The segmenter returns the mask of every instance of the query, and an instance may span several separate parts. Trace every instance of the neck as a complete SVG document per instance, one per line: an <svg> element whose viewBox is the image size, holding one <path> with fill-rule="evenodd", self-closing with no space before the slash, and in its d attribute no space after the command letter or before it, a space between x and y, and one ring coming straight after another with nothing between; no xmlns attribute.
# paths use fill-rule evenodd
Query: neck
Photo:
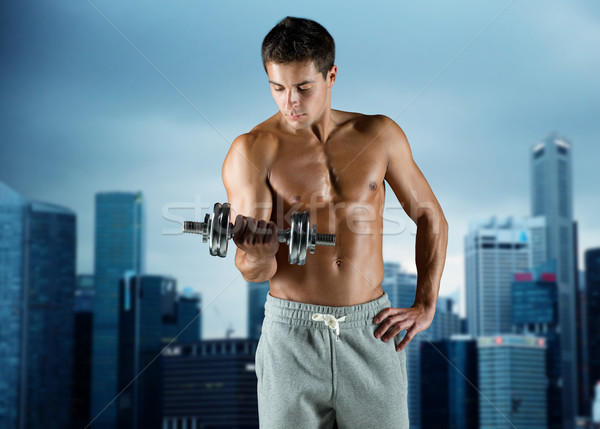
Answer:
<svg viewBox="0 0 600 429"><path fill-rule="evenodd" d="M292 133L314 139L321 143L325 143L334 129L336 124L332 117L332 110L330 106L330 94L328 94L325 106L320 116L313 122L304 128L298 129L292 129L288 125L286 128L290 129Z"/></svg>
<svg viewBox="0 0 600 429"><path fill-rule="evenodd" d="M334 122L332 119L332 113L331 109L329 105L327 105L324 110L320 118L310 125L305 131L309 132L311 136L313 136L321 143L325 143L328 139L334 127Z"/></svg>

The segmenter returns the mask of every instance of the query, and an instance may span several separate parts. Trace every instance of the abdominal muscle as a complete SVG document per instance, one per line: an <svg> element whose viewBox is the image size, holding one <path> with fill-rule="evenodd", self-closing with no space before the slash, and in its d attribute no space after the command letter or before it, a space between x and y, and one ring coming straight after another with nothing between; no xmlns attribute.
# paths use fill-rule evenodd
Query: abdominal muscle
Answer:
<svg viewBox="0 0 600 429"><path fill-rule="evenodd" d="M382 218L366 223L360 223L360 227L350 227L342 216L343 222L338 222L335 228L336 247L316 246L314 254L307 253L305 266L288 263L288 245L281 243L276 257L278 265L276 274L270 279L270 294L277 298L319 305L334 306L352 306L375 300L383 295L381 284L384 272L381 238ZM318 225L318 232L334 232L325 230Z"/></svg>

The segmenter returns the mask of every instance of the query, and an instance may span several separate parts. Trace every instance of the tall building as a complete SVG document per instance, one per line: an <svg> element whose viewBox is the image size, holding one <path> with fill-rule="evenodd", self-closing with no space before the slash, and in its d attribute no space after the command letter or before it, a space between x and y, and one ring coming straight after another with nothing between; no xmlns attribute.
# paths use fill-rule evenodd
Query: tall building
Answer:
<svg viewBox="0 0 600 429"><path fill-rule="evenodd" d="M248 310L247 333L247 339L254 339L258 340L260 338L262 325L264 318L264 308L267 295L269 291L269 281L259 283L247 282L248 298Z"/></svg>
<svg viewBox="0 0 600 429"><path fill-rule="evenodd" d="M437 340L450 338L453 335L462 333L461 318L454 310L455 301L449 297L439 296L437 302L435 316L429 328L424 333L428 338Z"/></svg>
<svg viewBox="0 0 600 429"><path fill-rule="evenodd" d="M382 290L388 294L392 307L400 307L404 308L412 306L414 302L416 290L417 278L416 274L404 272L401 268L400 264L395 262L384 262L384 278L382 282ZM419 345L421 338L421 333L417 333L405 349L406 355L406 362L408 382L408 409L411 428L416 429L421 429L420 372L420 349Z"/></svg>
<svg viewBox="0 0 600 429"><path fill-rule="evenodd" d="M258 411L256 386L255 359L257 340L234 339L221 339L192 343L172 344L163 351L161 358L163 393L163 416L162 429L195 428L227 428L254 429L258 428ZM290 422L291 427L295 422Z"/></svg>
<svg viewBox="0 0 600 429"><path fill-rule="evenodd" d="M163 295L163 309L162 342L167 344L174 340L177 342L194 342L202 340L202 331L203 321L200 312L202 304L202 296L198 293L194 293L191 288L185 287L181 293L177 293L174 287L172 291L165 291Z"/></svg>
<svg viewBox="0 0 600 429"><path fill-rule="evenodd" d="M565 429L573 429L578 408L577 363L576 290L574 251L573 193L572 188L572 146L569 140L553 132L541 141L532 144L530 153L531 167L531 216L544 216L546 220L546 233L547 251L546 260L555 260L557 264L557 278L559 298L559 322L562 335L561 348L563 425Z"/></svg>
<svg viewBox="0 0 600 429"><path fill-rule="evenodd" d="M544 338L532 336L510 335L484 336L477 338L478 356L478 378L481 395L479 401L479 424L481 429L498 428L512 429L521 427L531 429L546 429L546 383L545 366L546 346Z"/></svg>
<svg viewBox="0 0 600 429"><path fill-rule="evenodd" d="M65 428L70 422L71 380L73 357L73 308L75 284L76 244L76 214L70 210L51 204L27 200L0 181L0 282L2 289L0 296L0 428Z"/></svg>
<svg viewBox="0 0 600 429"><path fill-rule="evenodd" d="M594 390L600 381L600 248L593 249L588 249L585 253L586 289L587 311L587 339L588 353L589 375L589 381L591 385L588 387L591 398L595 394ZM596 405L600 399L596 395Z"/></svg>
<svg viewBox="0 0 600 429"><path fill-rule="evenodd" d="M411 428L416 429L421 427L421 406L420 353L420 342L435 341L460 332L460 317L452 312L453 306L452 300L444 297L439 297L434 320L428 330L417 334L406 347L408 386L408 405ZM408 308L414 304L417 281L417 274L404 272L399 264L394 262L384 262L384 278L382 282L382 289L388 294L392 307Z"/></svg>
<svg viewBox="0 0 600 429"><path fill-rule="evenodd" d="M126 272L144 273L144 237L143 198L140 192L131 193L123 192L96 193L95 222L95 292L93 320L92 375L92 398L91 413L93 421L91 428L96 429L102 428L111 429L116 428L117 408L114 400L118 393L118 376L119 282Z"/></svg>
<svg viewBox="0 0 600 429"><path fill-rule="evenodd" d="M585 282L585 271L578 271L578 285L579 289L577 293L577 319L578 341L578 382L580 395L579 404L579 411L580 421L590 420L591 415L591 386L594 384L590 382L589 373L588 331L587 300Z"/></svg>
<svg viewBox="0 0 600 429"><path fill-rule="evenodd" d="M422 342L421 347L421 398L422 410L421 423L424 428L448 429L452 428L471 429L479 429L479 403L477 361L477 344L475 339L466 335L454 335L450 338L431 342Z"/></svg>
<svg viewBox="0 0 600 429"><path fill-rule="evenodd" d="M535 218L516 218L511 216L503 219L495 217L470 222L468 234L465 239L466 293L468 331L473 337L512 332L511 310L511 284L514 272L526 271L529 267L539 265L546 261L545 232L545 222L543 217Z"/></svg>
<svg viewBox="0 0 600 429"><path fill-rule="evenodd" d="M77 287L75 291L74 312L74 344L72 384L71 417L71 428L83 428L90 422L91 380L92 327L94 288L94 275L77 275Z"/></svg>
<svg viewBox="0 0 600 429"><path fill-rule="evenodd" d="M176 299L177 292L175 279L157 275L147 275L137 276L132 272L127 272L120 283L119 308L119 348L118 389L120 393L118 400L118 427L124 429L160 429L162 420L161 409L162 399L161 370L158 357L165 345L165 329L172 331L174 326L183 328L192 322L178 337L169 340L178 343L180 338L199 341L199 317L193 317L185 325L177 323L178 310L181 303ZM190 301L183 301L183 308ZM196 305L196 316L200 311Z"/></svg>
<svg viewBox="0 0 600 429"><path fill-rule="evenodd" d="M549 429L562 429L562 405L560 345L561 337L558 321L558 296L556 278L556 265L554 259L527 272L515 274L512 286L512 316L514 333L544 337L546 341L546 376L548 380L546 397L547 405L547 423Z"/></svg>

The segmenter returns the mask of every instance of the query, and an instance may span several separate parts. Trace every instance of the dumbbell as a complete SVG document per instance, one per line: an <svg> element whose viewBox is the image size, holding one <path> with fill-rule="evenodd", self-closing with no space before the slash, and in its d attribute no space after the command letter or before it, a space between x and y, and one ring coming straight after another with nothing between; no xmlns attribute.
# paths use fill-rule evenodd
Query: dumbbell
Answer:
<svg viewBox="0 0 600 429"><path fill-rule="evenodd" d="M335 234L317 234L315 224L310 229L309 214L309 211L293 212L290 229L277 231L279 243L286 243L289 247L289 263L293 264L304 265L306 260L307 251L314 255L315 245L335 246ZM226 257L229 240L234 237L233 225L230 221L230 203L215 203L212 215L207 213L203 222L184 221L183 232L188 233L201 234L203 243L209 242L209 251L212 256Z"/></svg>

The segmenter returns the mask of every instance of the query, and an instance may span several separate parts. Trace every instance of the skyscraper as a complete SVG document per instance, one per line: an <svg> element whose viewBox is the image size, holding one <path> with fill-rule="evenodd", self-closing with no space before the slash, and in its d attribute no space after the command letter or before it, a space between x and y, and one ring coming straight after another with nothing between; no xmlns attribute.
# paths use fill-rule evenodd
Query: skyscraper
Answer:
<svg viewBox="0 0 600 429"><path fill-rule="evenodd" d="M174 291L165 291L162 298L163 308L162 343L167 344L174 340L177 342L195 342L202 339L202 330L203 320L201 315L199 315L202 304L202 296L198 293L194 293L191 288L185 288L179 294L173 286Z"/></svg>
<svg viewBox="0 0 600 429"><path fill-rule="evenodd" d="M600 383L600 248L588 249L585 253L586 289L587 307L587 337L589 373L589 381L591 385L588 386L590 397L595 395L594 389L597 389L598 383ZM596 396L596 404L600 403L600 398Z"/></svg>
<svg viewBox="0 0 600 429"><path fill-rule="evenodd" d="M546 429L546 383L545 364L546 346L544 338L534 336L510 335L486 336L477 338L478 356L478 368L479 388L481 395L479 402L480 406L480 429L501 428L512 429L516 427L532 429Z"/></svg>
<svg viewBox="0 0 600 429"><path fill-rule="evenodd" d="M193 428L227 428L254 429L258 428L258 414L255 365L255 357L258 340L234 339L221 339L191 343L173 344L167 347L161 356L161 365L163 369L163 429ZM290 427L294 427L294 422L290 421Z"/></svg>
<svg viewBox="0 0 600 429"><path fill-rule="evenodd" d="M416 274L404 272L401 268L400 264L395 262L384 262L384 278L382 282L382 290L388 294L392 307L401 307L405 308L413 305L416 291L417 278ZM420 347L421 333L417 333L405 349L406 355L406 362L408 382L408 404L409 416L411 428L418 429L421 427L420 374Z"/></svg>
<svg viewBox="0 0 600 429"><path fill-rule="evenodd" d="M427 428L443 429L448 428L475 429L479 428L479 394L477 390L478 383L477 346L476 340L466 335L453 335L450 339L446 339L429 342L423 342L421 348L421 379L422 427Z"/></svg>
<svg viewBox="0 0 600 429"><path fill-rule="evenodd" d="M262 325L264 318L264 308L267 294L269 291L269 281L259 283L247 282L248 300L247 339L254 339L258 340L260 338Z"/></svg>
<svg viewBox="0 0 600 429"><path fill-rule="evenodd" d="M503 219L495 217L470 222L468 234L465 239L466 293L468 331L473 337L512 332L511 308L511 283L515 272L526 271L529 267L539 265L546 261L545 232L544 218L516 218L511 216Z"/></svg>
<svg viewBox="0 0 600 429"><path fill-rule="evenodd" d="M94 421L92 428L116 428L116 407L113 401L117 394L119 309L118 304L120 279L129 271L140 274L144 272L144 238L143 201L141 192L130 193L126 192L108 192L96 194L95 221L95 290L93 325L92 370L92 397L91 416Z"/></svg>
<svg viewBox="0 0 600 429"><path fill-rule="evenodd" d="M452 312L452 300L444 297L439 297L434 320L427 331L416 334L406 348L408 385L408 405L411 428L416 429L421 427L421 404L420 355L420 343L424 341L433 341L448 337L453 334L460 332L460 317ZM391 306L404 308L411 307L414 303L417 280L417 274L404 272L398 263L392 262L384 262L384 278L382 282L382 288L389 296Z"/></svg>
<svg viewBox="0 0 600 429"><path fill-rule="evenodd" d="M558 321L558 297L556 279L556 265L554 259L527 272L516 273L512 285L512 319L515 332L519 334L531 334L546 338L546 375L548 380L547 389L547 419L548 429L562 429L562 401L560 380L561 376L560 345L561 336Z"/></svg>
<svg viewBox="0 0 600 429"><path fill-rule="evenodd" d="M94 279L93 275L77 275L77 287L75 291L74 314L75 319L74 324L74 362L72 378L72 402L71 423L74 428L84 427L90 422L91 372L92 332L94 285Z"/></svg>
<svg viewBox="0 0 600 429"><path fill-rule="evenodd" d="M2 289L0 296L0 392L0 427L9 429L24 428L63 428L69 425L70 418L72 358L73 352L73 308L75 284L76 242L76 217L73 211L55 205L27 200L0 181L0 282Z"/></svg>
<svg viewBox="0 0 600 429"><path fill-rule="evenodd" d="M562 407L564 429L574 428L578 399L577 370L576 288L574 260L572 170L571 141L553 132L540 141L532 144L530 153L531 167L531 204L532 216L544 216L546 220L547 260L555 260L557 264L557 278L559 298L559 322L562 335L561 348L562 383L563 406Z"/></svg>
<svg viewBox="0 0 600 429"><path fill-rule="evenodd" d="M125 275L121 282L120 289L119 309L120 310L118 388L120 395L118 399L118 427L125 429L157 429L161 427L162 416L161 412L162 400L161 372L159 355L164 347L165 329L172 331L174 326L183 328L192 322L173 342L178 343L180 338L199 341L199 319L197 306L195 316L186 321L185 325L177 323L180 302L172 297L177 294L175 278L157 275L147 275L137 276L132 272ZM189 302L183 301L183 307Z"/></svg>

